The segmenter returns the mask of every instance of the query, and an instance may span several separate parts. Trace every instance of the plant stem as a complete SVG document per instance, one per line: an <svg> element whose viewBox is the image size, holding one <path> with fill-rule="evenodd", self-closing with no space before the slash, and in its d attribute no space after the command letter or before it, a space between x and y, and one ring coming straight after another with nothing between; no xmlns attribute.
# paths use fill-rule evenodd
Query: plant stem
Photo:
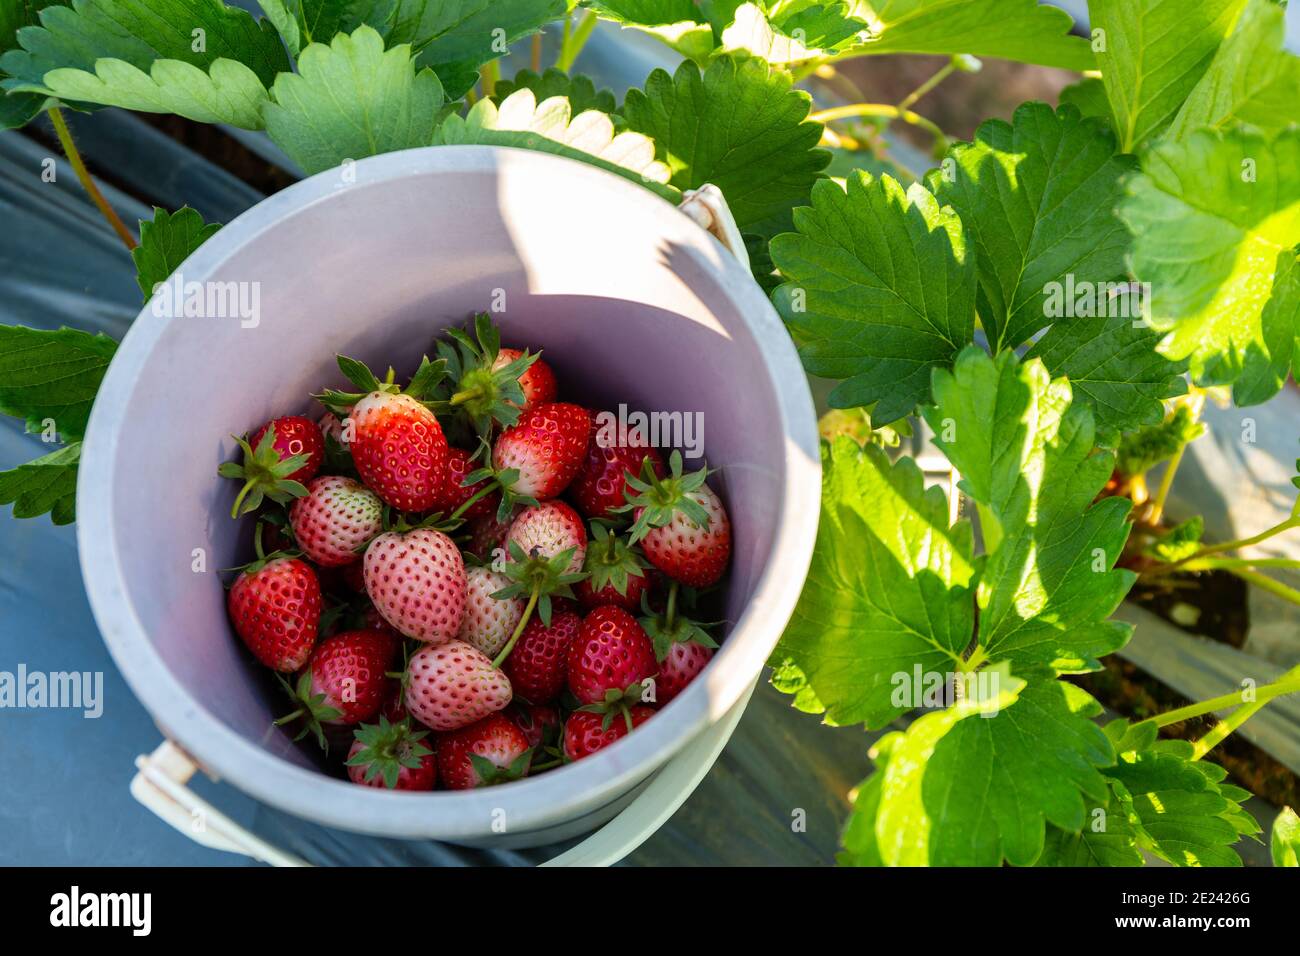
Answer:
<svg viewBox="0 0 1300 956"><path fill-rule="evenodd" d="M533 36L531 41L530 62L530 66L533 72L540 73L541 67L543 36L540 32Z"/></svg>
<svg viewBox="0 0 1300 956"><path fill-rule="evenodd" d="M480 81L484 96L489 97L495 92L495 88L500 79L500 60L492 60L480 67Z"/></svg>
<svg viewBox="0 0 1300 956"><path fill-rule="evenodd" d="M925 130L933 137L936 150L947 144L947 136L939 126L930 120L912 111L887 104L859 103L819 111L810 115L810 119L817 122L827 123L842 119L858 117L877 117L898 120Z"/></svg>
<svg viewBox="0 0 1300 956"><path fill-rule="evenodd" d="M1183 459L1187 445L1182 445L1170 460L1162 476L1161 483L1145 520L1152 525L1159 525L1174 478ZM1190 393L1183 401L1190 409L1193 422L1198 421L1203 413L1206 395L1203 391L1192 386Z"/></svg>
<svg viewBox="0 0 1300 956"><path fill-rule="evenodd" d="M670 585L666 600L665 617L665 625L667 630L671 631L675 625L676 617L676 608L679 586L679 582L674 579Z"/></svg>
<svg viewBox="0 0 1300 956"><path fill-rule="evenodd" d="M464 502L451 514L447 520L454 520L458 519L475 503L496 488L496 482L493 480L488 482L485 487L476 492Z"/></svg>
<svg viewBox="0 0 1300 956"><path fill-rule="evenodd" d="M74 141L60 108L52 107L47 111L59 142L64 153L71 163L79 181L98 209L129 250L133 250L137 245L136 239L105 198L91 176Z"/></svg>
<svg viewBox="0 0 1300 956"><path fill-rule="evenodd" d="M512 651L530 618L533 611L537 604L540 594L539 588L534 586L523 614L507 643L493 661L493 667L499 669Z"/></svg>
<svg viewBox="0 0 1300 956"><path fill-rule="evenodd" d="M1265 575L1242 568L1227 568L1229 572L1258 587L1294 604L1300 605L1300 591L1283 584Z"/></svg>
<svg viewBox="0 0 1300 956"><path fill-rule="evenodd" d="M597 17L594 11L586 10L576 26L570 29L569 22L566 18L562 45L556 65L560 70L568 71L585 45L596 24Z"/></svg>
<svg viewBox="0 0 1300 956"><path fill-rule="evenodd" d="M1164 727L1190 719L1225 709L1247 705L1242 699L1242 691L1238 690L1167 712L1150 719L1158 727ZM1290 672L1296 676L1286 676L1256 689L1256 699L1249 704L1265 703L1277 697L1300 691L1300 669Z"/></svg>
<svg viewBox="0 0 1300 956"><path fill-rule="evenodd" d="M1268 567L1300 569L1300 560L1285 558L1255 559L1243 558L1228 558L1209 557L1201 559L1192 559L1180 569L1187 571L1196 571L1220 569L1230 571L1242 568L1249 570L1253 568Z"/></svg>
<svg viewBox="0 0 1300 956"><path fill-rule="evenodd" d="M897 106L900 111L906 110L916 102L935 88L956 70L956 65L950 59L948 63L901 101Z"/></svg>
<svg viewBox="0 0 1300 956"><path fill-rule="evenodd" d="M1300 691L1300 665L1288 671L1276 681L1258 689L1256 700L1241 706L1222 720L1195 744L1194 759L1199 759L1241 726L1270 700L1276 697Z"/></svg>
<svg viewBox="0 0 1300 956"><path fill-rule="evenodd" d="M1300 526L1300 516L1292 516L1266 530L1248 538L1231 541L1205 547L1187 558L1175 563L1177 567L1198 559L1210 555L1251 546L1259 543L1287 530Z"/></svg>

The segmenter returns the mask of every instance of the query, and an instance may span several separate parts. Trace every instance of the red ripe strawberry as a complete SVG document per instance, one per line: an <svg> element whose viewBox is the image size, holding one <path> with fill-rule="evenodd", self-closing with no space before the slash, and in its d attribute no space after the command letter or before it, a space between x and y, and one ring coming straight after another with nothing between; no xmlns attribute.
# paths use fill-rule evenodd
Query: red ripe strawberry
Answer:
<svg viewBox="0 0 1300 956"><path fill-rule="evenodd" d="M349 416L354 428L349 447L360 478L385 502L402 512L425 512L435 507L444 480L447 460L447 444L440 425L432 412L412 396L381 391L372 392L355 404Z"/></svg>
<svg viewBox="0 0 1300 956"><path fill-rule="evenodd" d="M558 739L555 733L560 726L560 713L554 706L534 704L522 700L516 699L503 713L517 726L527 739L529 747L536 748L546 742Z"/></svg>
<svg viewBox="0 0 1300 956"><path fill-rule="evenodd" d="M433 509L445 515L453 513L483 489L489 479L485 479L463 488L461 482L476 469L470 453L460 448L449 448L444 477ZM477 500L466 508L461 517L469 521L494 514L500 501L500 492L492 491Z"/></svg>
<svg viewBox="0 0 1300 956"><path fill-rule="evenodd" d="M518 382L523 391L524 401L521 407L525 411L544 403L554 402L559 389L552 369L538 357L518 378ZM511 348L501 348L492 366L494 372L499 371L507 365L526 356L523 351Z"/></svg>
<svg viewBox="0 0 1300 956"><path fill-rule="evenodd" d="M390 632L365 630L344 631L320 642L299 677L296 687L284 686L299 705L294 712L276 721L277 726L302 718L306 724L299 737L313 731L322 747L327 746L322 725L344 725L372 720L383 705L393 683L385 674L391 668L398 649L398 639Z"/></svg>
<svg viewBox="0 0 1300 956"><path fill-rule="evenodd" d="M649 446L638 432L631 432L623 436L607 433L611 430L599 423L612 413L604 412L596 417L597 424L582 464L568 491L581 513L587 518L617 518L616 510L626 504L625 490L629 488L625 476L629 473L635 476L640 474L647 459L655 473L662 477L666 472L662 458L657 450Z"/></svg>
<svg viewBox="0 0 1300 956"><path fill-rule="evenodd" d="M570 572L579 572L583 566L586 553L587 537L582 520L572 508L563 502L555 500L524 508L514 520L507 535L507 545L516 544L526 555L550 558L569 550L574 551L567 566Z"/></svg>
<svg viewBox="0 0 1300 956"><path fill-rule="evenodd" d="M674 641L669 647L666 655L659 663L659 673L656 679L655 695L658 705L662 706L673 699L701 672L711 659L715 649L690 641Z"/></svg>
<svg viewBox="0 0 1300 956"><path fill-rule="evenodd" d="M428 731L415 731L405 722L393 723L381 716L378 725L367 724L357 729L345 763L349 779L354 783L370 787L414 791L433 790L437 779L437 764L435 752L429 747Z"/></svg>
<svg viewBox="0 0 1300 956"><path fill-rule="evenodd" d="M225 462L217 469L220 476L244 481L232 507L231 517L255 511L266 497L282 505L306 493L303 484L318 473L324 460L325 447L321 432L312 420L299 416L284 416L268 422L255 431L250 439L235 438L243 453L243 463Z"/></svg>
<svg viewBox="0 0 1300 956"><path fill-rule="evenodd" d="M454 730L475 722L505 707L511 701L512 691L509 679L492 665L492 661L471 645L454 640L445 644L421 648L409 660L406 677L406 705L411 714L422 723L437 731Z"/></svg>
<svg viewBox="0 0 1300 956"><path fill-rule="evenodd" d="M603 703L608 691L624 692L631 686L654 676L658 669L651 640L636 619L624 609L611 606L603 606L595 609L586 617L577 636L569 646L566 662L568 687L581 704Z"/></svg>
<svg viewBox="0 0 1300 956"><path fill-rule="evenodd" d="M729 520L718 496L704 483L708 473L703 469L683 476L681 455L674 451L670 460L670 476L662 479L643 467L642 477L629 482L637 493L629 502L635 506L636 519L631 529L630 539L640 544L647 558L667 576L691 587L701 588L713 585L722 577L730 557L731 539Z"/></svg>
<svg viewBox="0 0 1300 956"><path fill-rule="evenodd" d="M574 761L585 757L623 737L630 731L622 714L602 714L583 711L575 711L569 715L564 728L564 753L567 760ZM655 711L647 706L635 705L628 712L633 729L654 715Z"/></svg>
<svg viewBox="0 0 1300 956"><path fill-rule="evenodd" d="M503 669L511 684L516 696L534 704L546 704L558 697L565 684L567 655L569 647L577 637L582 625L581 617L571 611L557 611L552 614L549 628L537 617L530 618L515 647L503 665Z"/></svg>
<svg viewBox="0 0 1300 956"><path fill-rule="evenodd" d="M509 469L517 470L518 475L508 486L512 495L541 500L558 496L572 481L584 459L592 425L590 413L580 406L566 403L545 403L523 412L516 423L503 431L496 441L493 451L493 463L498 472Z"/></svg>
<svg viewBox="0 0 1300 956"><path fill-rule="evenodd" d="M443 785L449 789L467 789L507 782L525 776L532 756L532 751L525 735L513 722L502 715L494 713L486 718L442 736L438 746L438 765Z"/></svg>
<svg viewBox="0 0 1300 956"><path fill-rule="evenodd" d="M639 554L599 522L592 522L593 538L588 547L583 569L588 576L574 585L575 595L583 605L590 608L608 604L615 605L634 612L640 609L642 595L650 588L650 580L645 570L647 564Z"/></svg>
<svg viewBox="0 0 1300 956"><path fill-rule="evenodd" d="M459 630L464 612L466 596L466 573L462 557L454 542L444 533L431 529L418 529L404 533L390 532L377 536L367 548L364 559L364 573L367 593L384 619L402 634L429 643L441 643L452 639Z"/></svg>
<svg viewBox="0 0 1300 956"><path fill-rule="evenodd" d="M386 693L379 715L393 724L411 719L405 703L405 693L401 681L392 680Z"/></svg>
<svg viewBox="0 0 1300 956"><path fill-rule="evenodd" d="M308 486L308 496L297 499L290 508L290 522L298 545L306 557L323 567L338 567L356 562L362 557L358 550L382 530L383 504L375 494L353 479L339 476L323 476L313 480Z"/></svg>
<svg viewBox="0 0 1300 956"><path fill-rule="evenodd" d="M241 573L232 585L228 597L228 608L236 632L261 663L278 672L286 673L298 670L308 660L317 638L322 606L321 592L317 576L309 565L298 559L272 556L270 560L256 562Z"/></svg>
<svg viewBox="0 0 1300 956"><path fill-rule="evenodd" d="M457 638L475 647L489 657L495 657L504 647L524 613L526 601L521 597L497 599L491 595L510 586L512 582L509 577L484 567L472 567L467 570L466 607Z"/></svg>

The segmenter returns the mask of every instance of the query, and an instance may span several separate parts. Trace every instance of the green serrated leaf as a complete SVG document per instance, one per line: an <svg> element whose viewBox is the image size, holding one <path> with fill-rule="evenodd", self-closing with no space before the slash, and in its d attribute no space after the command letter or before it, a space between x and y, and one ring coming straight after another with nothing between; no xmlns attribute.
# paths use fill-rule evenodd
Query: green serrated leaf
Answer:
<svg viewBox="0 0 1300 956"><path fill-rule="evenodd" d="M1180 403L1161 422L1143 427L1123 436L1117 451L1117 469L1123 475L1131 478L1143 476L1156 465L1171 458L1184 447L1204 434L1206 426L1198 421L1186 405Z"/></svg>
<svg viewBox="0 0 1300 956"><path fill-rule="evenodd" d="M721 55L712 60L704 72L692 62L683 62L672 76L662 70L652 71L643 90L628 90L623 111L629 129L653 138L657 157L670 167L672 185L686 191L710 183L722 190L739 228L745 229L774 216L787 214L794 205L807 200L812 185L831 156L817 147L822 131L821 125L808 119L811 100L807 93L794 89L790 75L756 58Z"/></svg>
<svg viewBox="0 0 1300 956"><path fill-rule="evenodd" d="M959 355L952 372L935 371L935 406L923 411L940 447L963 477L959 487L977 502L989 558L979 587L979 642L989 659L1012 661L1021 673L1044 667L1055 673L1076 673L1099 668L1098 658L1123 646L1132 631L1126 624L1106 621L1132 585L1134 574L1113 568L1128 537L1128 502L1114 497L1092 504L1114 469L1114 456L1095 449L1093 418L1086 405L1072 402L1069 382L1051 379L1039 360L1022 363L1010 351L993 358L974 345Z"/></svg>
<svg viewBox="0 0 1300 956"><path fill-rule="evenodd" d="M1080 71L1098 68L1087 39L1071 35L1072 18L1059 8L1041 5L1035 0L860 0L852 6L854 14L867 22L868 41L840 48L838 56L897 53L962 54L1011 60Z"/></svg>
<svg viewBox="0 0 1300 956"><path fill-rule="evenodd" d="M1178 142L1162 142L1143 155L1143 174L1132 177L1121 213L1134 236L1131 266L1138 278L1152 288L1150 323L1166 334L1159 350L1173 360L1189 359L1192 374L1200 385L1231 385L1237 405L1257 404L1278 392L1300 352L1300 176L1300 129L1292 128L1273 137L1240 128L1223 134L1203 129Z"/></svg>
<svg viewBox="0 0 1300 956"><path fill-rule="evenodd" d="M748 2L736 7L733 21L721 32L720 45L722 49L747 51L771 63L792 63L832 54L838 49L867 36L867 23L852 15L846 3L806 3L784 4L777 2Z"/></svg>
<svg viewBox="0 0 1300 956"><path fill-rule="evenodd" d="M1182 561L1191 557L1200 549L1204 526L1203 518L1199 515L1179 524L1154 542L1145 550L1146 554L1162 562L1171 563Z"/></svg>
<svg viewBox="0 0 1300 956"><path fill-rule="evenodd" d="M1122 151L1130 154L1168 127L1213 60L1218 49L1246 4L1246 0L1199 0L1190 4L1182 0L1089 0L1091 26L1106 46L1096 56L1109 98Z"/></svg>
<svg viewBox="0 0 1300 956"><path fill-rule="evenodd" d="M576 116L591 109L613 115L617 112L617 104L614 94L606 89L598 89L589 77L579 74L569 74L553 67L540 74L528 69L521 70L511 79L504 79L496 82L491 99L499 107L509 95L521 89L528 89L533 92L536 102L540 103L554 96L564 97L569 102L572 116Z"/></svg>
<svg viewBox="0 0 1300 956"><path fill-rule="evenodd" d="M40 12L40 27L27 27L17 37L22 47L0 56L0 71L8 75L0 86L86 102L156 112L174 112L204 122L223 121L257 129L266 89L290 64L279 37L269 21L257 21L247 12L215 0L75 0L71 6L51 5Z"/></svg>
<svg viewBox="0 0 1300 956"><path fill-rule="evenodd" d="M681 198L678 190L665 185L670 175L667 166L655 160L655 145L644 135L628 131L616 133L610 116L597 110L589 110L575 117L567 100L562 97L552 97L539 104L529 88L516 91L504 100L499 108L489 99L479 100L464 119L451 115L440 125L434 138L435 145L478 144L511 146L547 152L588 163L638 182L674 203Z"/></svg>
<svg viewBox="0 0 1300 956"><path fill-rule="evenodd" d="M877 743L885 752L874 819L857 821L858 836L870 825L870 839L859 840L853 850L887 865L1027 865L1040 858L1050 825L1073 832L1084 827L1088 808L1107 798L1106 780L1098 770L1115 760L1108 739L1090 719L1101 709L1085 692L1056 680L1025 684L1002 665L989 669L984 692L918 719L905 731Z"/></svg>
<svg viewBox="0 0 1300 956"><path fill-rule="evenodd" d="M0 412L24 419L30 432L46 432L51 422L55 432L66 441L83 437L96 392L118 344L111 338L74 329L40 330L17 326L0 326Z"/></svg>
<svg viewBox="0 0 1300 956"><path fill-rule="evenodd" d="M46 455L10 470L0 472L0 505L12 504L14 518L27 518L49 513L54 524L63 525L75 521L75 495L81 442L74 442Z"/></svg>
<svg viewBox="0 0 1300 956"><path fill-rule="evenodd" d="M276 81L265 114L268 133L275 142L309 174L331 168L344 161L431 143L444 94L438 77L428 69L417 72L409 46L400 45L386 51L380 34L364 25L351 34L337 34L328 45L314 43L301 51L297 74L283 73Z"/></svg>
<svg viewBox="0 0 1300 956"><path fill-rule="evenodd" d="M1114 121L1104 82L1098 77L1087 77L1062 89L1058 99L1059 106L1069 105L1076 108L1082 116L1102 120L1110 130L1114 133Z"/></svg>
<svg viewBox="0 0 1300 956"><path fill-rule="evenodd" d="M932 369L946 367L973 336L976 270L975 257L968 254L960 219L919 183L906 190L889 176L874 178L861 170L848 177L846 190L827 180L813 188L812 206L795 210L795 233L780 234L771 241L772 259L787 280L773 293L773 301L793 333L806 369L815 375L843 380L828 397L833 408L874 404L873 419L890 422L908 415L929 396Z"/></svg>
<svg viewBox="0 0 1300 956"><path fill-rule="evenodd" d="M199 213L190 207L183 207L172 214L155 206L153 220L142 220L140 224L140 243L131 253L137 269L137 281L146 299L152 295L155 285L164 281L195 251L221 227L219 223L204 223Z"/></svg>
<svg viewBox="0 0 1300 956"><path fill-rule="evenodd" d="M810 571L798 604L773 657L796 668L825 711L828 722L842 724L861 722L876 728L920 705L909 682L916 671L925 676L958 671L975 624L970 589L974 572L971 528L966 522L947 528L948 505L940 489L925 489L922 473L909 458L892 466L882 450L842 438L823 452L825 476L821 517Z"/></svg>
<svg viewBox="0 0 1300 956"><path fill-rule="evenodd" d="M458 99L475 83L478 66L503 55L511 44L538 31L546 24L564 16L570 7L566 0L393 0L390 13L378 26L387 45L409 44L419 66L432 68L438 75L450 99Z"/></svg>
<svg viewBox="0 0 1300 956"><path fill-rule="evenodd" d="M716 47L714 29L701 7L705 6L718 11L718 19L714 20L717 30L721 30L729 21L725 14L735 6L735 0L719 3L710 3L705 0L700 4L687 0L585 0L584 6L596 12L600 17L646 33L665 43L683 56L704 63Z"/></svg>
<svg viewBox="0 0 1300 956"><path fill-rule="evenodd" d="M1122 195L1121 176L1137 167L1133 158L1117 155L1113 134L1097 121L1086 119L1070 106L1056 111L1044 104L1030 102L1017 108L1012 124L993 119L980 125L973 142L954 145L944 166L928 175L926 183L941 201L957 210L979 270L978 313L994 349L1019 346L1056 318L1066 322L1076 318L1074 297L1064 302L1060 293L1068 276L1072 287L1094 287L1123 277L1130 236L1114 210ZM1106 309L1105 299L1096 307Z"/></svg>
<svg viewBox="0 0 1300 956"><path fill-rule="evenodd" d="M39 14L44 8L56 5L67 6L72 0L3 0L0 4L0 56L14 49L19 49L17 33L20 29L39 24ZM3 94L4 81L7 77L4 71L0 68L0 129L18 128L24 125L40 112L52 100L45 95L32 93L17 93Z"/></svg>
<svg viewBox="0 0 1300 956"><path fill-rule="evenodd" d="M260 6L280 34L291 54L296 57L303 46L313 42L328 43L340 32L350 32L371 18L385 7L387 0L258 0Z"/></svg>
<svg viewBox="0 0 1300 956"><path fill-rule="evenodd" d="M1034 864L1039 867L1135 867L1144 865L1143 856L1137 845L1137 833L1129 820L1125 809L1112 798L1110 802L1089 808L1083 828L1075 833L1049 824L1047 830L1043 852Z"/></svg>
<svg viewBox="0 0 1300 956"><path fill-rule="evenodd" d="M1232 34L1222 43L1209 67L1183 104L1166 135L1171 138L1183 138L1200 127L1211 127L1222 130L1235 123L1244 123L1265 131L1277 131L1300 121L1300 58L1286 51L1286 8L1269 0L1248 0Z"/></svg>

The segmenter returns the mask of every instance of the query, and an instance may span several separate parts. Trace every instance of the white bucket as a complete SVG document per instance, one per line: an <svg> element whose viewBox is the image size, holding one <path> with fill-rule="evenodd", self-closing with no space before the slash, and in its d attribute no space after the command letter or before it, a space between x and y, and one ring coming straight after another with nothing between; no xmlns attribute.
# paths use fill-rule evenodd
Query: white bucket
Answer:
<svg viewBox="0 0 1300 956"><path fill-rule="evenodd" d="M174 317L145 306L124 340L100 389L84 444L78 489L78 533L84 579L97 622L121 673L168 737L205 769L265 803L328 826L381 836L500 846L539 845L593 829L623 808L658 768L728 714L750 690L790 615L806 574L816 530L820 482L815 415L804 375L787 333L756 283L714 238L660 197L611 173L537 152L481 147L441 147L386 154L356 163L350 183L331 170L270 197L222 229L177 271L185 283L256 283L259 319ZM312 752L270 724L287 704L229 629L218 570L241 562L247 551L248 525L228 518L233 485L216 477L217 465L235 456L231 435L276 415L314 410L309 393L337 380L336 351L409 375L440 329L504 301L497 320L505 343L544 349L566 396L596 405L625 401L632 409L703 412L705 452L732 521L735 553L724 607L731 626L719 653L700 679L636 732L591 757L538 777L484 790L414 794L359 787L321 773ZM696 747L710 761L719 747ZM192 570L201 554L207 571Z"/></svg>

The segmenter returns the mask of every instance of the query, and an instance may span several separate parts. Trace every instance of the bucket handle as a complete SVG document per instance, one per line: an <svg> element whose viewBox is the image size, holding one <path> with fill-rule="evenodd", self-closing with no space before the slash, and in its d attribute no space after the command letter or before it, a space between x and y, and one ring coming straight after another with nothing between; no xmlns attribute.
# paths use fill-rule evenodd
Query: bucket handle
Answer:
<svg viewBox="0 0 1300 956"><path fill-rule="evenodd" d="M241 854L274 866L297 867L310 865L306 861L278 849L255 835L198 795L186 785L199 767L186 752L169 740L164 740L151 754L138 756L136 760L137 772L130 785L130 792L137 801L179 832L199 844L214 849Z"/></svg>

